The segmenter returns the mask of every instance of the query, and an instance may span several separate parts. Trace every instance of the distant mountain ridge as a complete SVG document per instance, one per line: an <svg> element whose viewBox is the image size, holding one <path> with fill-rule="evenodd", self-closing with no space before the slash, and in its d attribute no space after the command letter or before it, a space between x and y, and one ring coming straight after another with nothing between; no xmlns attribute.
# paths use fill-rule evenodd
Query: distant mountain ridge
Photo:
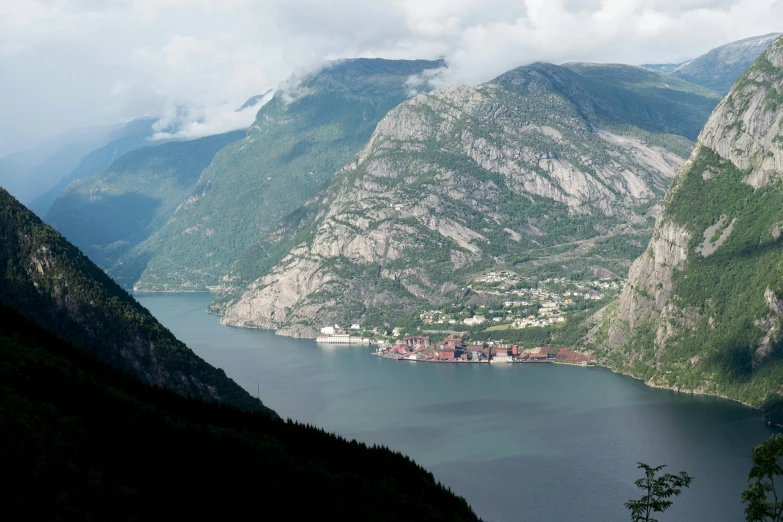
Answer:
<svg viewBox="0 0 783 522"><path fill-rule="evenodd" d="M727 93L736 80L767 47L779 37L781 33L773 33L765 35L748 38L720 46L697 58L682 64L670 74L686 81L709 88L723 95Z"/></svg>
<svg viewBox="0 0 783 522"><path fill-rule="evenodd" d="M47 139L31 148L0 158L0 184L22 201L28 203L56 185L64 177L75 168L83 157L93 150L115 139L122 132L121 125L102 125L90 127L73 129L54 137Z"/></svg>
<svg viewBox="0 0 783 522"><path fill-rule="evenodd" d="M209 365L180 342L149 313L76 248L22 205L5 190L0 189L0 303L12 308L63 340L112 365L148 383L173 390L183 395L229 404L242 409L270 411L219 370Z"/></svg>
<svg viewBox="0 0 783 522"><path fill-rule="evenodd" d="M77 166L69 173L58 181L56 185L32 201L29 206L37 215L45 216L58 196L72 181L93 175L107 167L116 159L128 152L150 144L149 140L154 132L152 127L158 118L140 118L130 122L117 131L116 138L104 145L90 152L82 158Z"/></svg>
<svg viewBox="0 0 783 522"><path fill-rule="evenodd" d="M580 270L581 265L603 263L620 273L628 259L612 259L595 246L596 237L617 236L618 241L631 242L648 237L653 209L678 167L690 150L688 135L694 136L718 100L711 91L634 66L582 64L538 64L518 68L478 87L454 86L414 97L387 113L362 151L336 175L323 192L294 213L238 261L222 282L211 309L227 324L277 329L282 334L314 336L320 324L391 323L412 311L464 297L469 278L482 270L510 268L543 272Z"/></svg>

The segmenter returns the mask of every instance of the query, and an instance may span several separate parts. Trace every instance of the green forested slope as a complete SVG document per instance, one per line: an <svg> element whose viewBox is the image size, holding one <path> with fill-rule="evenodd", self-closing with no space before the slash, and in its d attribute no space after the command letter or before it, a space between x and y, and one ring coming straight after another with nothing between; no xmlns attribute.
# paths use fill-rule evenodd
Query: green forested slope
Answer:
<svg viewBox="0 0 783 522"><path fill-rule="evenodd" d="M245 412L179 396L144 384L62 342L6 306L0 305L0 452L0 501L6 520L230 520L253 519L288 520L459 521L478 520L466 502L435 482L432 475L401 454L336 437L316 428L276 419L259 412Z"/></svg>
<svg viewBox="0 0 783 522"><path fill-rule="evenodd" d="M171 389L185 395L191 395L248 409L264 409L260 402L253 398L220 370L209 365L179 341L148 312L75 247L23 206L4 190L0 188L0 302L17 310L57 336L95 356L147 382Z"/></svg>
<svg viewBox="0 0 783 522"><path fill-rule="evenodd" d="M284 216L301 205L366 143L378 122L388 111L411 95L410 77L429 69L440 66L442 62L424 61L357 59L334 63L317 73L282 86L271 101L260 110L245 139L233 143L220 151L202 175L191 197L171 218L166 225L122 260L123 264L146 267L136 287L145 290L192 290L214 285L240 255L254 244Z"/></svg>
<svg viewBox="0 0 783 522"><path fill-rule="evenodd" d="M590 93L596 116L606 122L616 125L629 125L655 134L685 136L690 140L695 140L706 121L706 117L718 103L719 97L710 90L691 83L640 67L614 64L571 63L563 66L579 75L586 91ZM680 149L681 155L687 156L691 151Z"/></svg>
<svg viewBox="0 0 783 522"><path fill-rule="evenodd" d="M238 131L184 142L173 142L155 146L148 146L127 153L96 175L74 181L63 191L44 219L84 252L92 260L105 269L110 269L121 256L145 239L166 222L178 206L184 203L196 185L200 175L218 151L232 142L244 137L246 131ZM132 272L133 267L117 267L115 281L131 285L140 276L140 271Z"/></svg>

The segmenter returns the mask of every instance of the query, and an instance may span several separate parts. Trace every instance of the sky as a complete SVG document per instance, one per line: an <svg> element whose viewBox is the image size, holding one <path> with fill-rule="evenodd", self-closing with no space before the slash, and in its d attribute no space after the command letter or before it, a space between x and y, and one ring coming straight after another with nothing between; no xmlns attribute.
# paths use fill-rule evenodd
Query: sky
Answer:
<svg viewBox="0 0 783 522"><path fill-rule="evenodd" d="M457 83L478 84L513 68L537 61L560 63L571 61L614 62L628 64L682 62L730 41L783 30L783 0L40 0L0 0L0 156L29 146L45 138L78 127L119 122L142 116L164 116L166 125L178 129L180 137L195 137L246 127L252 122L256 110L235 111L246 99L275 87L292 74L315 70L327 60L354 57L445 59L449 68L435 80L440 86Z"/></svg>

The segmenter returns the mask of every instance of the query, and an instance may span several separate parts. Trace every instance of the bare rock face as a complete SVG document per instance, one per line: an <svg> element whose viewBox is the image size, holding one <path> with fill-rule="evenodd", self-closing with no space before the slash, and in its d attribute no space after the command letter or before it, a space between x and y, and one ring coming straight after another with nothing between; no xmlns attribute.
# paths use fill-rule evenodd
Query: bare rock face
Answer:
<svg viewBox="0 0 783 522"><path fill-rule="evenodd" d="M743 75L713 113L700 137L700 142L731 162L743 171L748 171L746 182L755 188L763 187L783 172L783 148L774 140L779 140L783 132L783 88L778 73L783 64L783 49L778 41L760 57L758 63Z"/></svg>
<svg viewBox="0 0 783 522"><path fill-rule="evenodd" d="M647 251L632 264L627 284L618 300L593 319L595 326L583 342L593 347L607 364L660 386L728 396L755 405L766 404L783 393L783 366L777 358L783 317L783 282L778 271L783 203L783 133L783 37L772 44L740 78L714 112L699 137L690 159L684 164L671 184Z"/></svg>
<svg viewBox="0 0 783 522"><path fill-rule="evenodd" d="M633 330L649 322L655 322L666 310L673 287L673 270L682 270L686 262L690 233L686 229L671 222L667 222L657 227L648 249L631 267L628 281L621 294L616 312L609 320L608 338L606 342L608 346L619 347L628 341ZM662 344L670 335L660 333L656 338L656 349L662 348ZM660 324L666 325L666 321L661 320Z"/></svg>
<svg viewBox="0 0 783 522"><path fill-rule="evenodd" d="M235 284L248 274L228 274L213 307L225 324L275 329L288 335L314 335L323 324L358 322L366 309L381 306L409 312L426 303L440 303L462 295L473 267L503 266L534 250L573 241L577 250L581 239L598 236L595 229L575 235L588 215L612 234L630 222L645 222L641 211L657 201L684 160L666 149L588 119L581 110L591 110L590 94L550 66L523 68L478 87L459 85L417 96L391 110L353 161L338 172L313 212L315 216L302 240L293 239L293 233L277 233L291 242L277 262L243 286ZM280 249L281 239L266 240L266 250Z"/></svg>

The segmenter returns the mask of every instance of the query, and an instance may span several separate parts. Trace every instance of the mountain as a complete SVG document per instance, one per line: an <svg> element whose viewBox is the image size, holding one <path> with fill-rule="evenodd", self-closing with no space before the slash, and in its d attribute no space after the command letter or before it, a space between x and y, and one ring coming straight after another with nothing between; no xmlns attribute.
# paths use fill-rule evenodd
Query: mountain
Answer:
<svg viewBox="0 0 783 522"><path fill-rule="evenodd" d="M107 167L116 159L128 152L150 144L149 138L154 134L152 127L158 118L139 118L128 123L118 130L113 140L97 149L91 151L80 160L78 165L64 177L60 178L56 185L33 200L29 206L37 215L45 216L53 203L59 195L72 181L94 175Z"/></svg>
<svg viewBox="0 0 783 522"><path fill-rule="evenodd" d="M272 328L283 334L313 336L324 324L390 324L423 307L469 298L471 278L483 270L510 268L528 275L580 277L596 265L623 274L650 235L657 204L672 177L690 151L689 137L703 123L718 100L710 91L635 66L571 64L564 68L546 63L518 68L477 87L455 86L414 97L387 113L362 151L336 175L323 192L283 220L280 226L238 260L223 281L211 310L222 315L225 324Z"/></svg>
<svg viewBox="0 0 783 522"><path fill-rule="evenodd" d="M650 64L642 64L641 67L657 72L668 74L674 71L685 63L687 63L688 62L674 63Z"/></svg>
<svg viewBox="0 0 783 522"><path fill-rule="evenodd" d="M709 115L719 100L718 96L704 88L639 67L615 64L567 63L562 66L578 74L575 80L581 88L589 92L591 106L584 110L593 111L600 122L608 122L613 125L629 125L654 134L673 134L695 140ZM680 148L676 151L687 157L691 150ZM575 99L579 104L579 96L575 94Z"/></svg>
<svg viewBox="0 0 783 522"><path fill-rule="evenodd" d="M168 391L146 385L68 345L12 309L0 303L0 381L3 387L0 396L0 500L7 515L22 514L30 520L239 520L264 516L275 520L478 521L468 504L434 480L433 475L402 455L385 448L349 441L317 429L256 412L241 411L178 396Z"/></svg>
<svg viewBox="0 0 783 522"><path fill-rule="evenodd" d="M143 381L181 393L246 409L265 409L260 402L241 388L222 371L210 366L179 341L148 312L76 248L22 205L5 190L0 189L0 303L13 309L65 341Z"/></svg>
<svg viewBox="0 0 783 522"><path fill-rule="evenodd" d="M610 307L587 340L606 364L658 386L723 396L775 410L776 423L783 423L783 276L781 232L783 221L783 38L778 39L746 70L711 115L688 162L681 168L672 184L649 246L630 269L629 280L618 301Z"/></svg>
<svg viewBox="0 0 783 522"><path fill-rule="evenodd" d="M111 125L72 129L65 133L48 139L28 150L19 152L0 158L0 184L22 201L28 203L55 185L72 170L76 167L83 156L113 140L120 131L119 126Z"/></svg>
<svg viewBox="0 0 783 522"><path fill-rule="evenodd" d="M146 146L123 155L100 173L73 181L58 197L44 219L78 247L92 260L105 269L110 269L121 256L140 243L166 222L179 205L185 201L195 187L201 173L220 149L245 136L244 130L183 142L172 142L156 146ZM130 285L140 276L140 272L132 275L127 281ZM122 283L123 278L114 278Z"/></svg>
<svg viewBox="0 0 783 522"><path fill-rule="evenodd" d="M221 150L201 176L193 193L162 228L122 259L123 266L140 266L144 272L135 286L140 290L199 290L214 285L244 251L254 244L282 218L300 206L366 143L378 122L392 108L407 99L417 84L416 77L426 70L441 67L442 61L421 61L358 59L333 63L318 72L292 80L278 90L270 101L262 107L244 139L233 143Z"/></svg>
<svg viewBox="0 0 783 522"><path fill-rule="evenodd" d="M683 64L671 73L672 75L695 84L709 88L723 95L727 93L737 79L768 46L780 36L780 32L748 38L718 47L699 57Z"/></svg>
<svg viewBox="0 0 783 522"><path fill-rule="evenodd" d="M239 112L254 106L256 105L268 97L271 98L274 92L274 89L268 89L265 93L253 96L246 100L236 111Z"/></svg>

